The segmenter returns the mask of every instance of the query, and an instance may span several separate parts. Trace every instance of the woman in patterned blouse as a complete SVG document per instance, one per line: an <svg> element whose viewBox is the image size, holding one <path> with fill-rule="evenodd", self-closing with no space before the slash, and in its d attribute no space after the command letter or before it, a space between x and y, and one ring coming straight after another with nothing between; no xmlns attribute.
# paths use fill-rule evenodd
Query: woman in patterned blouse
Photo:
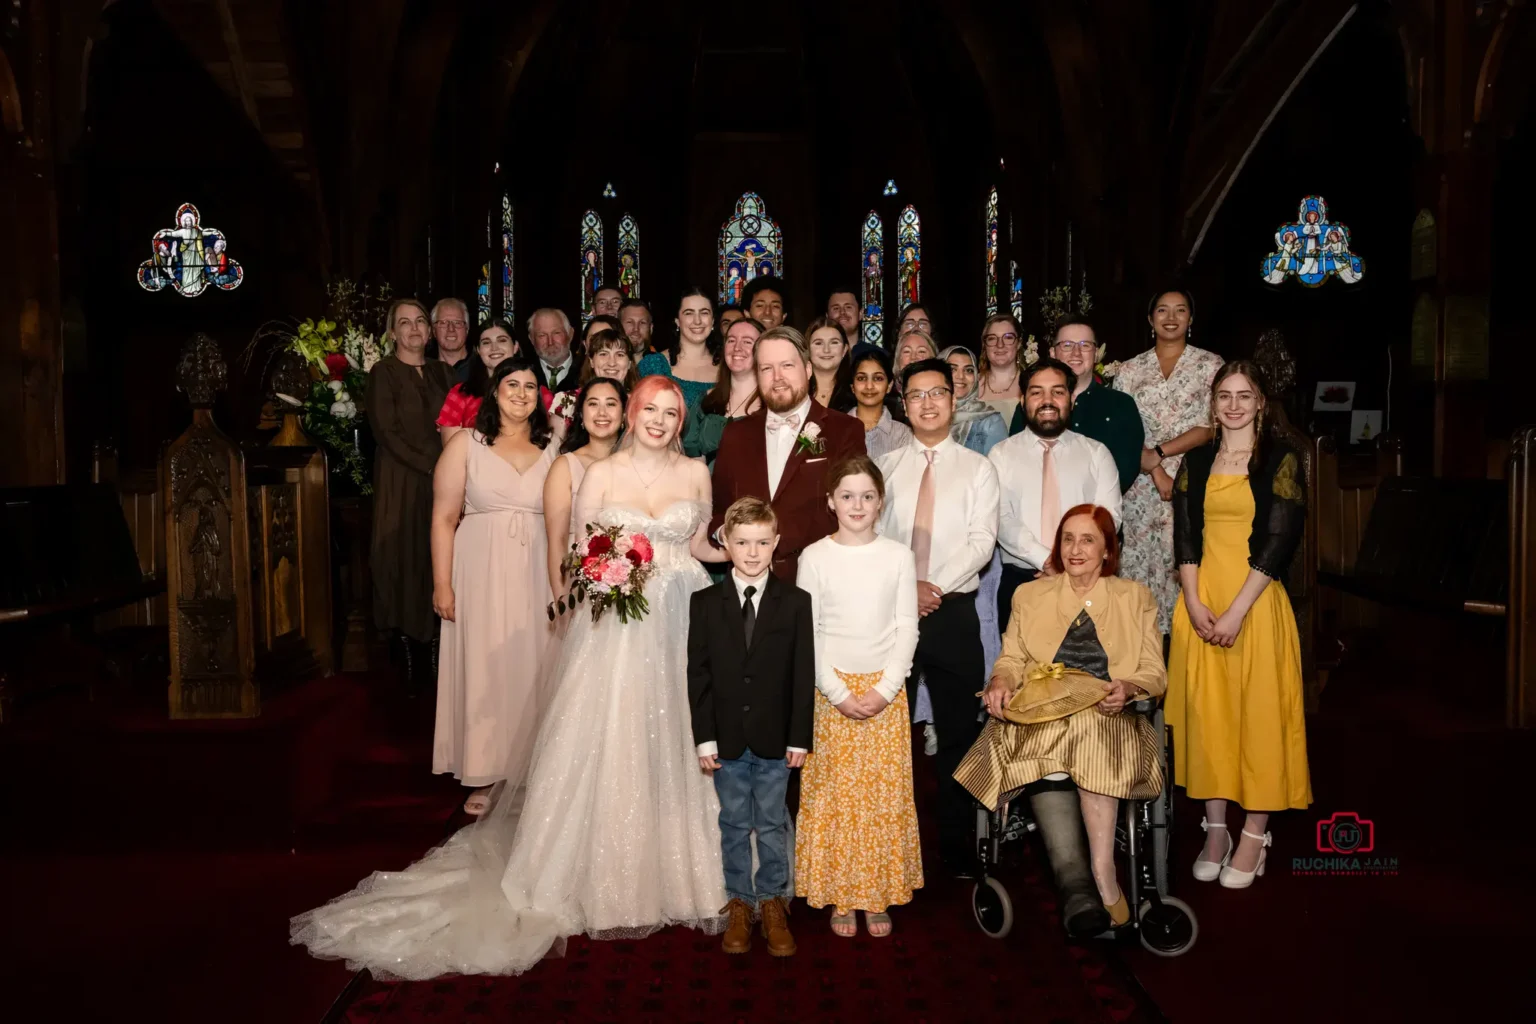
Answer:
<svg viewBox="0 0 1536 1024"><path fill-rule="evenodd" d="M1195 309L1192 296L1184 289L1171 289L1154 294L1147 311L1155 346L1125 362L1113 380L1114 387L1134 398L1143 423L1145 439L1140 475L1123 498L1122 519L1124 538L1121 575L1146 585L1158 600L1158 631L1169 633L1172 613L1180 592L1174 564L1171 496L1183 454L1208 441L1212 435L1209 419L1211 381L1222 364L1222 357L1188 344Z"/></svg>

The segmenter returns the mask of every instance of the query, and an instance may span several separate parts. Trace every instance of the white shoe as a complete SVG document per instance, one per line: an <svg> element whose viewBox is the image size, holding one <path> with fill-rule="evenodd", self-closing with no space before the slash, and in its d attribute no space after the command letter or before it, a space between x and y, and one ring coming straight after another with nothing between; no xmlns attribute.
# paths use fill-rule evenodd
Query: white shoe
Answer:
<svg viewBox="0 0 1536 1024"><path fill-rule="evenodd" d="M924 752L926 756L935 756L938 748L937 739L937 733L935 727L932 723L926 723L924 730Z"/></svg>
<svg viewBox="0 0 1536 1024"><path fill-rule="evenodd" d="M1231 889L1238 889L1250 887L1254 878L1264 874L1268 848L1272 845L1272 834L1267 831L1261 836L1250 833L1243 829L1242 835L1261 840L1262 844L1260 856L1254 871L1241 871L1227 865L1221 869L1219 881L1222 886Z"/></svg>
<svg viewBox="0 0 1536 1024"><path fill-rule="evenodd" d="M1196 880L1204 882L1214 881L1222 874L1230 860L1234 849L1234 845L1228 832L1228 843L1226 852L1219 862L1213 862L1203 859L1203 849L1202 856L1198 856L1193 866L1193 873ZM1202 816L1201 827L1205 833L1214 828L1226 830L1228 826L1218 823L1209 823L1206 818Z"/></svg>

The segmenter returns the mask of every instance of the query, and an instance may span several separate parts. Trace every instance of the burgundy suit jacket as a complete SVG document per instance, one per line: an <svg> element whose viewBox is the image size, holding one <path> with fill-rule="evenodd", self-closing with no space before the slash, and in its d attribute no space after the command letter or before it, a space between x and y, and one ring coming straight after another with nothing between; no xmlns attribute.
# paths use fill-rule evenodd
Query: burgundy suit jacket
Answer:
<svg viewBox="0 0 1536 1024"><path fill-rule="evenodd" d="M825 473L840 457L866 452L863 424L854 417L826 409L812 399L807 421L819 425L824 449L821 453L793 452L786 465L776 493L769 496L766 445L766 410L760 407L756 413L726 424L718 450L713 477L713 513L709 529L711 534L721 525L727 508L740 497L753 496L769 499L776 513L780 538L771 570L784 582L794 583L800 551L836 530L836 521L826 502Z"/></svg>

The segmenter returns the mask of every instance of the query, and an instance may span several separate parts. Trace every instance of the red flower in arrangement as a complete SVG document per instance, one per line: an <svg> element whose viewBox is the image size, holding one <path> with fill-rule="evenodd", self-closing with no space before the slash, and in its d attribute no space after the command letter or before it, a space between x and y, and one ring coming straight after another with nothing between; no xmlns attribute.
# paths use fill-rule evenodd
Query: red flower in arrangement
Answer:
<svg viewBox="0 0 1536 1024"><path fill-rule="evenodd" d="M642 564L643 560L639 552L632 549L623 556L627 558L630 563L637 566Z"/></svg>
<svg viewBox="0 0 1536 1024"><path fill-rule="evenodd" d="M347 358L343 353L330 353L323 358L332 380L343 380L349 366Z"/></svg>
<svg viewBox="0 0 1536 1024"><path fill-rule="evenodd" d="M631 539L631 553L638 554L640 562L651 562L654 556L653 547L644 533L635 533Z"/></svg>
<svg viewBox="0 0 1536 1024"><path fill-rule="evenodd" d="M609 552L613 546L613 542L611 538L604 534L599 533L592 536L588 542L587 551L590 556L600 556Z"/></svg>
<svg viewBox="0 0 1536 1024"><path fill-rule="evenodd" d="M591 579L600 579L602 570L601 567L602 559L597 556L589 556L581 560L581 573Z"/></svg>

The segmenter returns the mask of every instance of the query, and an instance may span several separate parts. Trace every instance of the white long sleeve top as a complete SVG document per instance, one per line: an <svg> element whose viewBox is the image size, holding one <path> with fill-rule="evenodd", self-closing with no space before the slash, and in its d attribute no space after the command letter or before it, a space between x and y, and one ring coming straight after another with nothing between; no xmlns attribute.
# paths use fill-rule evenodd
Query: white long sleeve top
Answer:
<svg viewBox="0 0 1536 1024"><path fill-rule="evenodd" d="M884 673L875 689L890 702L900 692L911 669L918 638L918 623L915 564L912 549L894 540L878 536L869 544L857 546L843 545L829 536L810 545L800 555L796 585L810 594L812 602L818 690L835 706L848 698L851 692L837 675L837 670L850 674Z"/></svg>

